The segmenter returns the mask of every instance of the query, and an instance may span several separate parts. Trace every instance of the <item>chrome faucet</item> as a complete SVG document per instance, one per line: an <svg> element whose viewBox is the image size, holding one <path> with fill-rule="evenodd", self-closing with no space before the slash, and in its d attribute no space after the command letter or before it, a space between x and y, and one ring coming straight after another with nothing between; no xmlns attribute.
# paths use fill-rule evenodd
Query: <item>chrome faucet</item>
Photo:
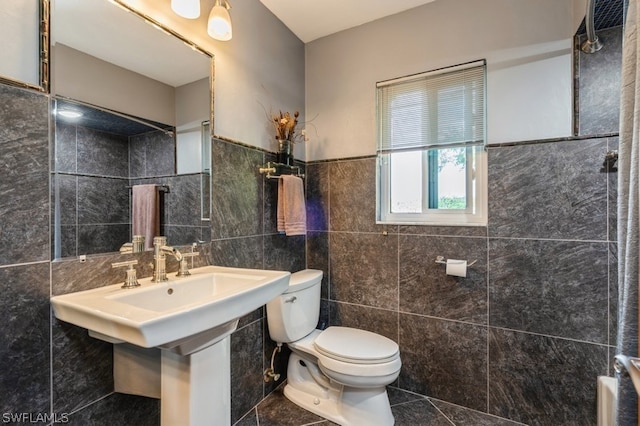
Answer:
<svg viewBox="0 0 640 426"><path fill-rule="evenodd" d="M167 245L167 238L164 236L158 236L153 239L154 247L154 268L152 282L161 282L169 280L166 275L166 254L172 254L178 262L182 261L183 255L176 249Z"/></svg>

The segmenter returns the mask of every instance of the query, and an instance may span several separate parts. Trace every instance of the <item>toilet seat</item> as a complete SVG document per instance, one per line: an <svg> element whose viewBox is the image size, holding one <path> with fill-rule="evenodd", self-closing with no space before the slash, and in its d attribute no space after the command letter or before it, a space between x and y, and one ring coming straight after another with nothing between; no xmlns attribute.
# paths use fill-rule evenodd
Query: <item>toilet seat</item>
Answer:
<svg viewBox="0 0 640 426"><path fill-rule="evenodd" d="M326 374L335 377L353 378L349 381L359 381L358 377L368 382L371 378L397 377L401 366L401 362L398 345L388 338L368 331L345 327L332 326L324 330L315 330L300 340L288 343L290 349L314 356Z"/></svg>
<svg viewBox="0 0 640 426"><path fill-rule="evenodd" d="M383 336L363 330L346 327L329 327L317 336L314 341L314 346L320 366L324 369L347 376L371 377L378 376L386 377L395 375L399 372L401 365L398 344Z"/></svg>
<svg viewBox="0 0 640 426"><path fill-rule="evenodd" d="M390 362L399 356L399 347L395 342L383 336L368 331L347 327L338 327L334 326L328 328L320 333L314 341L314 347L318 352L326 357L339 361L357 364L376 364Z"/></svg>

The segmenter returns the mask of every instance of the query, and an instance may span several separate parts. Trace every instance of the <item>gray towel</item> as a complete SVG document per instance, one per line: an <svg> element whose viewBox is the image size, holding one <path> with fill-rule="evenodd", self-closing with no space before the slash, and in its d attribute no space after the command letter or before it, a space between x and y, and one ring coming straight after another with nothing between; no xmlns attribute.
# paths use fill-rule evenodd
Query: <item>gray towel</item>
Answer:
<svg viewBox="0 0 640 426"><path fill-rule="evenodd" d="M133 235L143 235L145 238L145 250L153 248L153 238L160 235L159 193L158 195L157 185L153 184L147 185L135 185L132 189L132 231Z"/></svg>

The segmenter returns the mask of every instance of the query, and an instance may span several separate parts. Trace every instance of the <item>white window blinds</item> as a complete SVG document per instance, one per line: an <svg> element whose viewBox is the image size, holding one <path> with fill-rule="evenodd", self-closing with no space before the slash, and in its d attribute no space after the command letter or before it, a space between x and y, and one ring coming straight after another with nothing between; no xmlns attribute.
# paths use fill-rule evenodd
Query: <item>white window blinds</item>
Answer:
<svg viewBox="0 0 640 426"><path fill-rule="evenodd" d="M477 145L485 143L485 60L378 83L377 88L377 96L379 124L378 152L410 149Z"/></svg>

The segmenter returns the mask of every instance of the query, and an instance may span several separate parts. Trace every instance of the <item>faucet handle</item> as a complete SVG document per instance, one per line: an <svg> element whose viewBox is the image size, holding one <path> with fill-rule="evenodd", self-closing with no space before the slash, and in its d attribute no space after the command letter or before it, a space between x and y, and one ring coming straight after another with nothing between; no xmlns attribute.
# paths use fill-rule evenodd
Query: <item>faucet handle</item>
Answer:
<svg viewBox="0 0 640 426"><path fill-rule="evenodd" d="M182 254L182 258L180 262L179 263L179 270L177 274L176 273L176 277L183 277L191 275L191 274L188 268L188 258L192 258L199 255L199 252L193 252L189 253L186 253Z"/></svg>
<svg viewBox="0 0 640 426"><path fill-rule="evenodd" d="M138 264L138 260L129 260L131 261L116 262L112 264L112 268L123 267L127 267L126 274L127 274L126 279L121 288L133 288L141 285L137 282L136 271L134 265Z"/></svg>

